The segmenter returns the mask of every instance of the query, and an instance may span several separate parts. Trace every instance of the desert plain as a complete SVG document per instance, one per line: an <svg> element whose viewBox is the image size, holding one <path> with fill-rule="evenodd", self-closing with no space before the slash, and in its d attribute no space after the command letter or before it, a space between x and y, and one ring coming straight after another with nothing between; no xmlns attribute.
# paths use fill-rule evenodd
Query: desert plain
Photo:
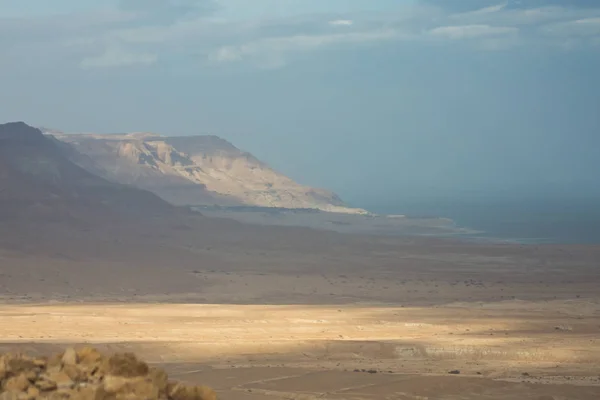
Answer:
<svg viewBox="0 0 600 400"><path fill-rule="evenodd" d="M164 367L175 380L210 385L225 400L335 399L470 400L546 400L600 400L600 246L471 243L452 239L352 235L301 228L248 225L225 219L184 216L180 221L151 219L142 224L108 223L69 226L62 222L2 224L0 248L0 352L23 351L32 354L52 354L67 346L92 345L104 351L133 351L150 363Z"/></svg>

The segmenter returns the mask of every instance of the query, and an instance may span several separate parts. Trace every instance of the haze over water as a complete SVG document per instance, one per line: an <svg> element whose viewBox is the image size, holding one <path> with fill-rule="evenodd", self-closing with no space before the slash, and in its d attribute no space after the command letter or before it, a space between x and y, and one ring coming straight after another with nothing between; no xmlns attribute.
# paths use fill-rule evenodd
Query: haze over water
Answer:
<svg viewBox="0 0 600 400"><path fill-rule="evenodd" d="M411 217L430 216L440 216L453 219L460 227L468 228L482 232L469 237L476 239L484 239L526 243L596 244L600 242L600 199L595 197L581 198L540 198L536 199L476 198L432 198L420 200L400 201L392 205L383 205L367 207L371 211L383 214L403 214Z"/></svg>

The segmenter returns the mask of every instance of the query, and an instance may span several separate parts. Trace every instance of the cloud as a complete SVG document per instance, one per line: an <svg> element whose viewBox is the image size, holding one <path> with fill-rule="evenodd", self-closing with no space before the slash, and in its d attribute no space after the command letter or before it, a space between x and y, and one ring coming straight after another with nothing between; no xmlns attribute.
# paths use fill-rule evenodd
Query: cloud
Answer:
<svg viewBox="0 0 600 400"><path fill-rule="evenodd" d="M450 12L469 12L479 10L492 9L499 6L510 9L532 9L553 6L568 8L594 8L598 7L598 0L504 0L506 1L498 0L421 0L421 4L432 5L441 8Z"/></svg>
<svg viewBox="0 0 600 400"><path fill-rule="evenodd" d="M268 38L234 46L222 46L208 56L211 61L219 63L241 61L247 59L256 59L260 62L271 59L278 59L277 65L281 66L285 64L283 56L292 52L303 52L334 45L349 44L366 44L372 42L388 41L400 38L402 36L397 31L389 29L383 30L347 33L341 34L311 35L300 35L288 37Z"/></svg>
<svg viewBox="0 0 600 400"><path fill-rule="evenodd" d="M102 68L124 67L136 65L149 65L153 64L158 60L158 56L156 54L144 53L137 53L128 51L119 45L112 45L107 47L103 54L99 56L86 58L82 60L81 67L85 69Z"/></svg>
<svg viewBox="0 0 600 400"><path fill-rule="evenodd" d="M589 37L596 36L600 37L600 17L594 17L592 18L587 18L551 24L544 26L540 29L542 33L552 36L558 36L563 37L567 36L574 37Z"/></svg>
<svg viewBox="0 0 600 400"><path fill-rule="evenodd" d="M119 9L128 12L132 12L145 17L164 22L169 22L188 15L208 14L213 12L218 9L218 3L214 0L119 0Z"/></svg>
<svg viewBox="0 0 600 400"><path fill-rule="evenodd" d="M477 9L472 11L469 11L468 14L473 15L479 15L484 14L495 13L501 11L506 8L508 4L506 3L501 3L503 4L499 4L486 7Z"/></svg>
<svg viewBox="0 0 600 400"><path fill-rule="evenodd" d="M434 28L430 32L431 35L444 37L455 40L494 36L510 35L514 35L518 33L520 29L513 27L497 27L486 25L464 25L462 26L446 26Z"/></svg>
<svg viewBox="0 0 600 400"><path fill-rule="evenodd" d="M355 23L354 22L353 20L341 19L337 19L339 20L335 20L329 21L329 24L333 26L351 26Z"/></svg>
<svg viewBox="0 0 600 400"><path fill-rule="evenodd" d="M278 0L268 4L282 4L285 14L269 13L267 17L261 13L222 12L225 7L238 7L247 11L254 10L244 0L120 0L117 7L104 9L100 12L18 19L0 19L0 49L4 55L3 65L23 65L23 54L49 54L44 63L89 68L148 67L163 59L188 57L197 67L227 63L242 62L274 68L284 66L295 57L313 51L340 46L367 46L382 43L412 42L424 46L445 41L454 45L462 43L480 49L496 50L522 45L542 46L575 42L598 43L599 31L600 3L594 9L585 6L593 3L581 0L572 2L525 0L519 2L514 0L425 0L403 8L366 12L335 11L335 7L320 8L313 3L314 11L297 3L291 8ZM264 10L266 2L256 3ZM198 59L206 61L199 66Z"/></svg>
<svg viewBox="0 0 600 400"><path fill-rule="evenodd" d="M422 0L421 2L422 4L431 5L441 8L450 12L470 12L478 10L486 9L501 5L506 6L509 4L500 0L459 0L455 1L447 0Z"/></svg>

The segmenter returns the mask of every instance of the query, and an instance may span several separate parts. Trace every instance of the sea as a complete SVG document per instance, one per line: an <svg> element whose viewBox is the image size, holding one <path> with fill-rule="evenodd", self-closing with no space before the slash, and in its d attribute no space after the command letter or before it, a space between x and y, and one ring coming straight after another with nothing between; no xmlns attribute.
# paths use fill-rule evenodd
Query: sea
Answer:
<svg viewBox="0 0 600 400"><path fill-rule="evenodd" d="M600 244L600 198L557 199L553 198L533 199L462 199L458 200L438 199L431 199L415 201L400 201L392 205L365 207L370 211L378 214L403 215L410 217L444 217L452 219L457 226L475 231L461 236L467 239L479 241L505 242L529 244L543 243L566 244Z"/></svg>

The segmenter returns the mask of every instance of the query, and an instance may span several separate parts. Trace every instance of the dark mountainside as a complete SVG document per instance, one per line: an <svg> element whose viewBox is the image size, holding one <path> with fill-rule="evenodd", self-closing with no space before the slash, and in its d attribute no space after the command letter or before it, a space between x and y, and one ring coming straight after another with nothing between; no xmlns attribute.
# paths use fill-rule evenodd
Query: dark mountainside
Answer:
<svg viewBox="0 0 600 400"><path fill-rule="evenodd" d="M41 131L22 122L0 124L0 220L18 220L23 218L31 220L54 220L78 218L89 219L104 218L110 216L121 218L131 216L164 214L174 212L174 208L157 196L149 192L119 184L112 183L92 174L68 160L63 143L59 145L55 140L44 136Z"/></svg>

